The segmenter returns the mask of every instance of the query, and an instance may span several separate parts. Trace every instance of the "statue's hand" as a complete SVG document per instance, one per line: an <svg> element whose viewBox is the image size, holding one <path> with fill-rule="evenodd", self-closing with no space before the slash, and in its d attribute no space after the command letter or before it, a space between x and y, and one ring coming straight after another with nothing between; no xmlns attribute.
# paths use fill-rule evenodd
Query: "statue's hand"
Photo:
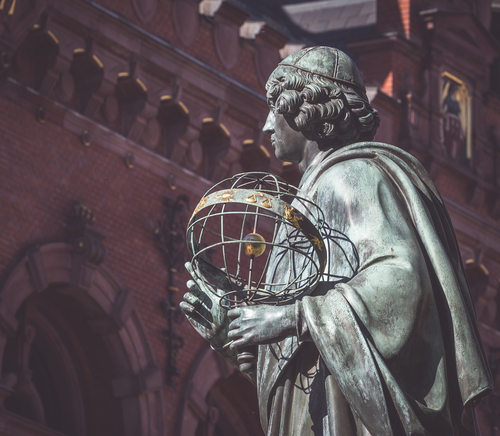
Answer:
<svg viewBox="0 0 500 436"><path fill-rule="evenodd" d="M222 291L209 289L206 284L196 279L191 263L188 262L184 265L193 278L187 282L189 292L184 295L184 301L180 303L180 306L186 316L197 332L205 339L210 342L215 349L220 349L226 345L229 341L227 336L228 330L229 320L227 316L227 309L223 308L219 303L220 297L223 297Z"/></svg>
<svg viewBox="0 0 500 436"><path fill-rule="evenodd" d="M232 309L228 311L228 316L232 321L229 326L228 338L233 340L230 347L232 350L253 345L269 344L277 342L296 333L295 306L293 305L273 306L262 305L256 306L249 306Z"/></svg>

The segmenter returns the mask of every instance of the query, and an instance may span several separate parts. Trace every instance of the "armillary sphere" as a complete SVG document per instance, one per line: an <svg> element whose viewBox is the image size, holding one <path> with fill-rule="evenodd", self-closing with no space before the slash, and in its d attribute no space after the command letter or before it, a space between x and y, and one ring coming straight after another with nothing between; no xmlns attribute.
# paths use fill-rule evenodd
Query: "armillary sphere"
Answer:
<svg viewBox="0 0 500 436"><path fill-rule="evenodd" d="M327 260L326 248L321 233L324 220L321 210L295 187L278 177L267 173L255 172L239 174L216 184L202 198L195 209L188 225L187 240L192 259L193 268L198 279L209 285L209 289L217 288L223 290L224 295L220 300L221 305L228 308L240 305L263 304L277 305L290 303L311 291L316 285L324 271Z"/></svg>

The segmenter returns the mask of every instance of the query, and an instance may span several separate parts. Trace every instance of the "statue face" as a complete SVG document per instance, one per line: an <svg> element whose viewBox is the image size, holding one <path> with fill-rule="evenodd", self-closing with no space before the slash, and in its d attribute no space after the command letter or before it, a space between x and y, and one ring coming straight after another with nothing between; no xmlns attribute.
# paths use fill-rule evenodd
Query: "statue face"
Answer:
<svg viewBox="0 0 500 436"><path fill-rule="evenodd" d="M303 159L305 151L306 145L308 141L304 135L299 130L291 116L278 114L271 108L263 129L264 133L271 136L271 142L275 150L275 154L278 159L282 161L294 162L299 163Z"/></svg>

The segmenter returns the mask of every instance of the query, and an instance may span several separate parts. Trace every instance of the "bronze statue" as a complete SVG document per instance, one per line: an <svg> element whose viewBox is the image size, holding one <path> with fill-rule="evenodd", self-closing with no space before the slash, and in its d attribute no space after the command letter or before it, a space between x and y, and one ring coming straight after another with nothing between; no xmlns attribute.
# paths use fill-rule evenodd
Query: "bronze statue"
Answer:
<svg viewBox="0 0 500 436"><path fill-rule="evenodd" d="M218 351L234 365L238 349L258 344L258 356L255 371L249 374L258 389L261 423L268 436L327 436L474 435L474 405L491 391L492 384L454 232L443 202L428 174L417 160L403 150L390 145L371 142L379 125L378 113L369 104L361 76L353 61L341 51L327 47L313 47L294 53L280 63L269 79L266 88L270 112L263 130L270 135L278 159L299 163L303 175L300 187L323 211L326 219L325 242L328 246L328 263L322 279L311 294L284 306L249 306L227 310L220 306L204 284L189 280L182 308L195 329ZM279 280L283 265L270 262L268 281Z"/></svg>

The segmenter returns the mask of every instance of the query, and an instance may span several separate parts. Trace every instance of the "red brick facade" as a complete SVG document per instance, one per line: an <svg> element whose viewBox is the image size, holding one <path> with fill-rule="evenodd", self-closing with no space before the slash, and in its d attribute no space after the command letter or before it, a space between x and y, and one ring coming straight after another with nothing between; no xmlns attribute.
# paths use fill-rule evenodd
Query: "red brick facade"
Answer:
<svg viewBox="0 0 500 436"><path fill-rule="evenodd" d="M255 25L248 13L231 4L196 0L54 0L6 1L0 11L0 220L2 249L0 253L0 400L0 435L171 435L194 436L258 435L260 431L255 394L248 382L218 357L185 321L173 327L185 344L176 354L176 389L169 383L167 331L168 322L161 304L171 297L179 304L188 278L183 268L169 272L154 232L165 211L164 200L189 196L189 216L203 193L218 180L245 170L267 170L296 180L296 172L265 153L273 151L261 131L267 112L263 82L278 61L286 36L266 25ZM488 31L490 15L488 2L431 2L436 7L453 3L454 10L435 10L425 1L379 0L375 36L350 44L383 122L377 139L404 147L424 162L445 199L456 230L475 299L483 339L492 360L500 350L500 318L497 313L500 272L499 123L500 97L490 89L489 65L500 55L500 47ZM444 118L441 94L447 74L457 78L470 92L472 155L466 160L448 155L442 138ZM496 435L500 405L485 399L478 409L483 435ZM255 30L240 37L241 27Z"/></svg>

